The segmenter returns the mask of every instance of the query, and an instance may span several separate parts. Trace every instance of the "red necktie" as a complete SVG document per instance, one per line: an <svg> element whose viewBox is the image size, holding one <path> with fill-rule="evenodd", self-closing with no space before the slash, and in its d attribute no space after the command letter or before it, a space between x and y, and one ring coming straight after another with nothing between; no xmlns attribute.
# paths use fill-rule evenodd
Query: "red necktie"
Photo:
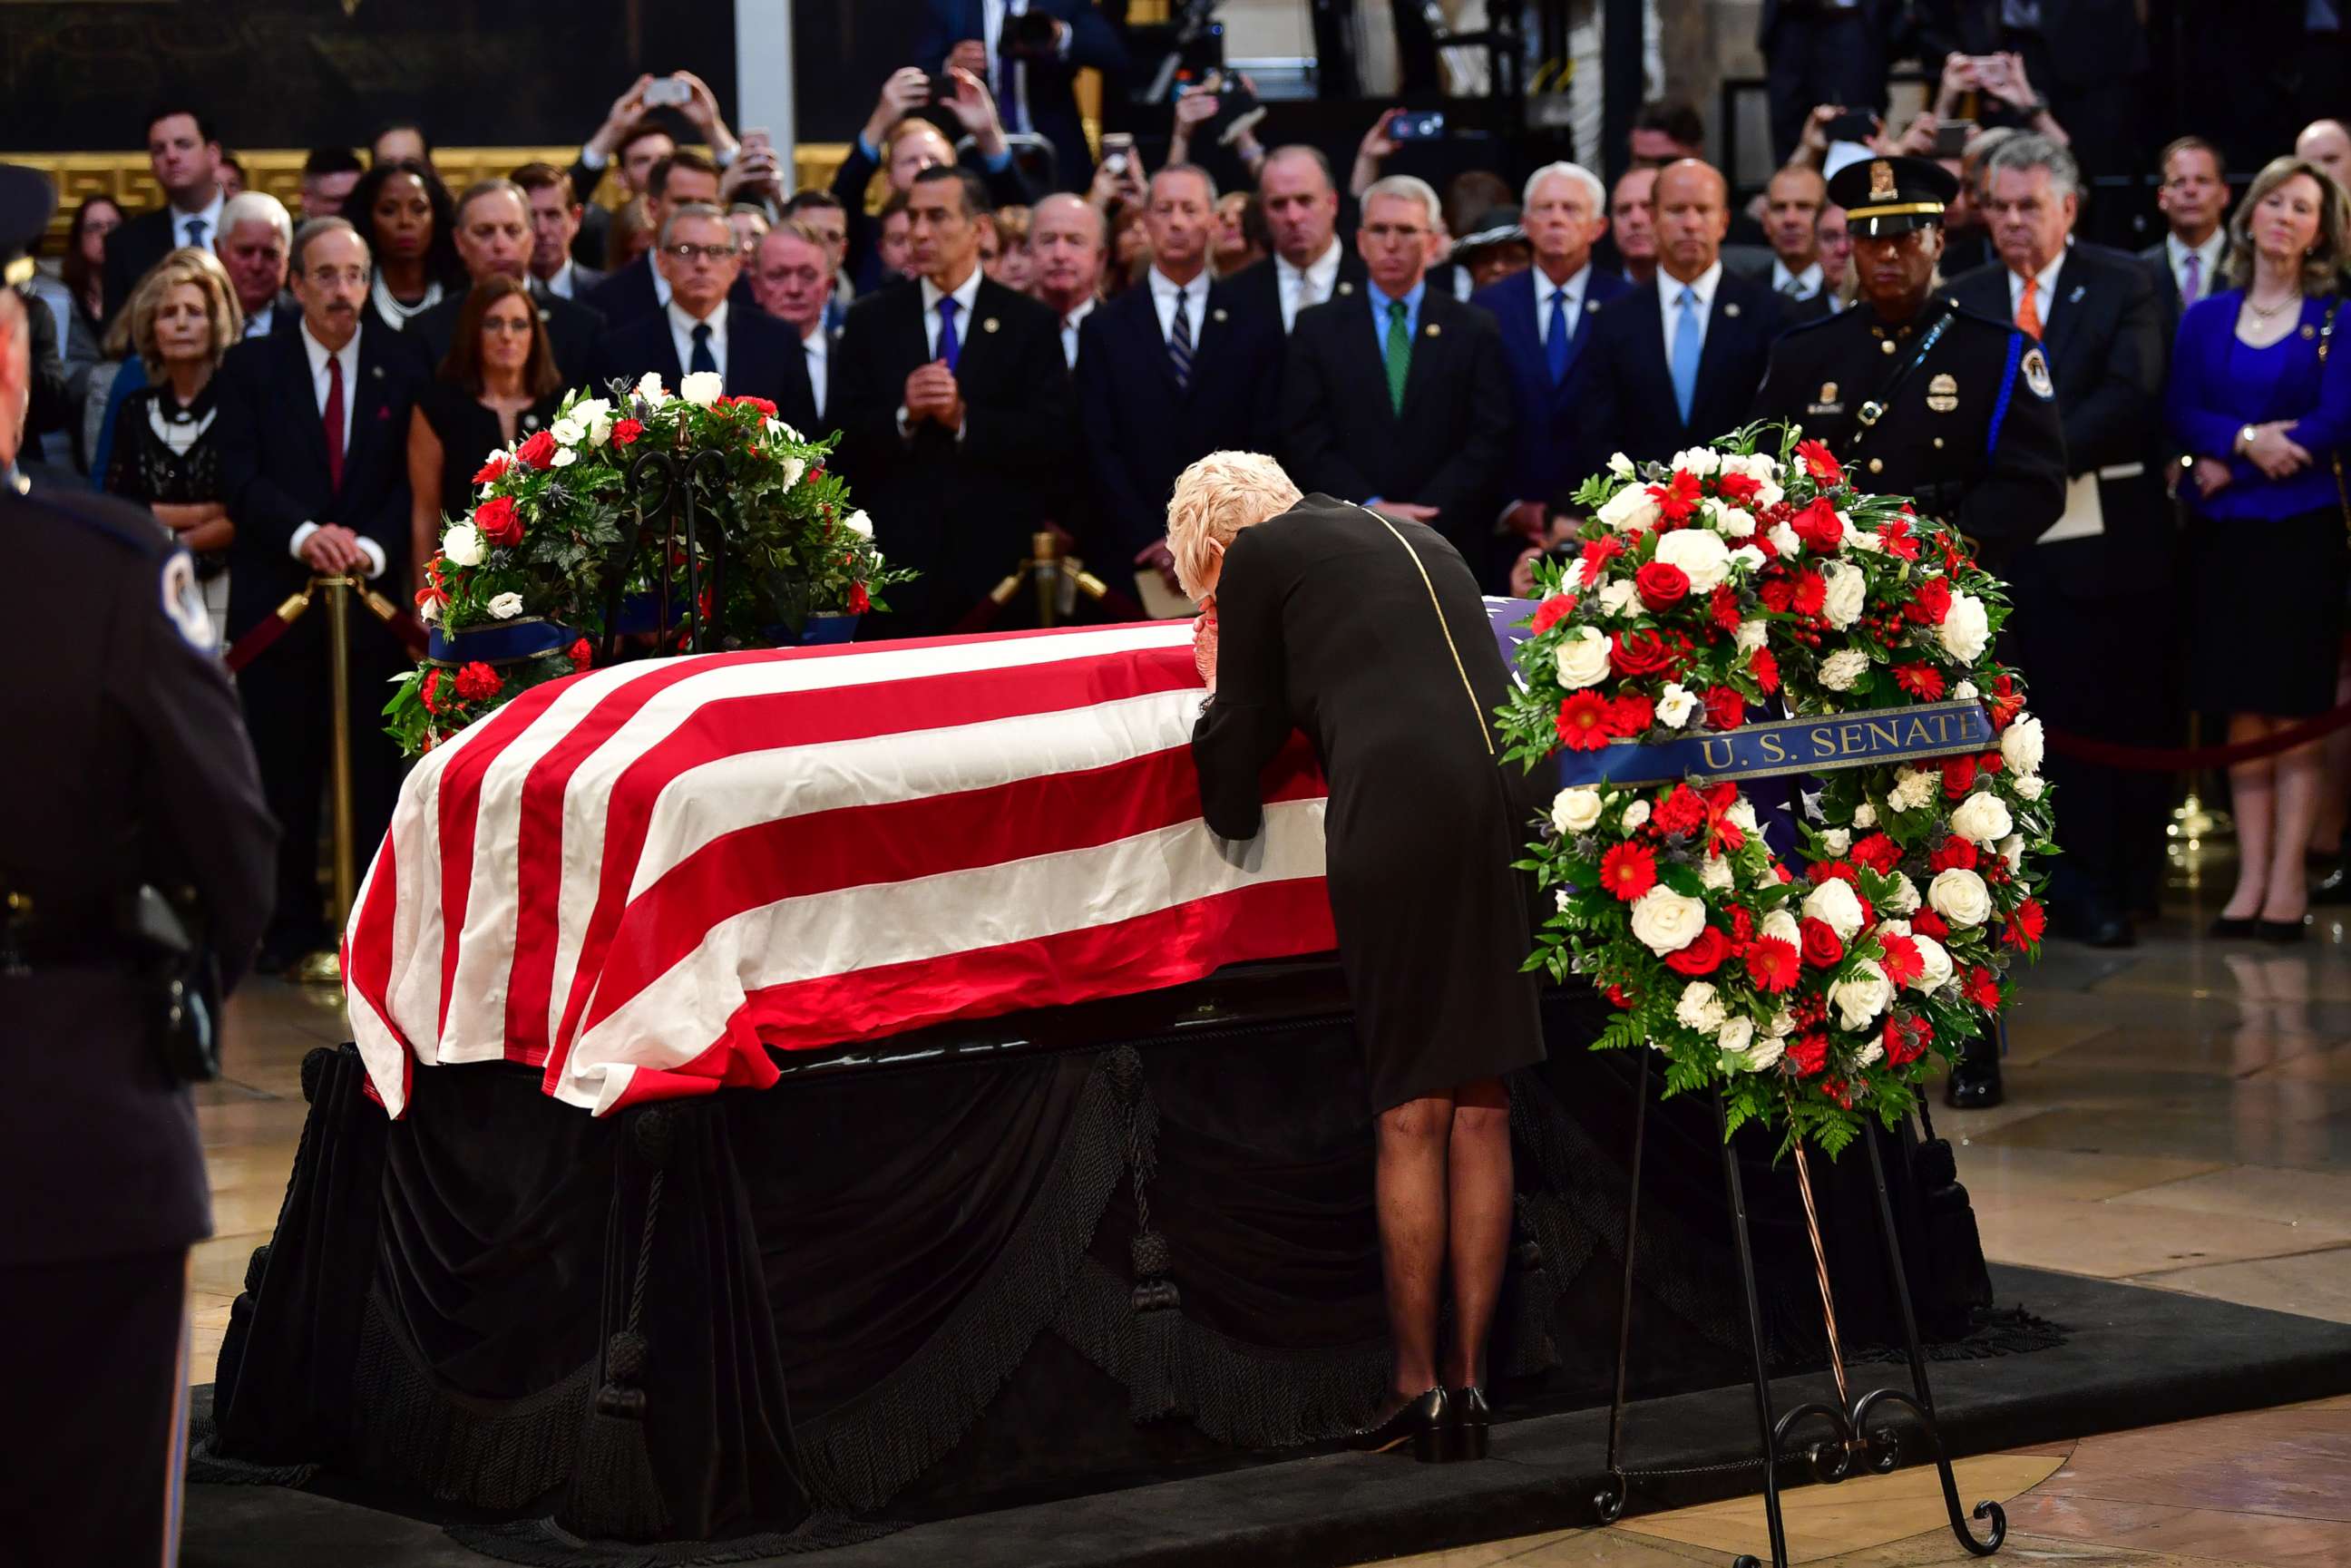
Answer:
<svg viewBox="0 0 2351 1568"><path fill-rule="evenodd" d="M323 413L323 422L331 487L340 490L344 461L344 388L340 359L330 356L329 390Z"/></svg>

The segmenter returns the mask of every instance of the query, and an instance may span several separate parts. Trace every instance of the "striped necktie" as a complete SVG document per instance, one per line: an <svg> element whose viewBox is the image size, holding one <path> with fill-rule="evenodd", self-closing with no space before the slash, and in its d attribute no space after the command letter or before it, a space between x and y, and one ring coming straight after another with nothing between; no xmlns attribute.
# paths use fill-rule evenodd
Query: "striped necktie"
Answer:
<svg viewBox="0 0 2351 1568"><path fill-rule="evenodd" d="M1170 364L1179 389L1188 390L1195 346L1192 328L1188 317L1186 290L1179 287L1176 292L1174 315L1167 343Z"/></svg>

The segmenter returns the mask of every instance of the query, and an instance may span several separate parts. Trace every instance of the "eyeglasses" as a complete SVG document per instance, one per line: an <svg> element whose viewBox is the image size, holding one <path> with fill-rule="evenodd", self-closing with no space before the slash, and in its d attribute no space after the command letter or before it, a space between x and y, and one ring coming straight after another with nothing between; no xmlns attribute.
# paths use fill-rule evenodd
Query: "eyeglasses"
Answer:
<svg viewBox="0 0 2351 1568"><path fill-rule="evenodd" d="M739 254L738 246L733 243L719 245L695 245L688 243L678 243L664 247L665 254L683 262L690 263L697 257L716 263Z"/></svg>

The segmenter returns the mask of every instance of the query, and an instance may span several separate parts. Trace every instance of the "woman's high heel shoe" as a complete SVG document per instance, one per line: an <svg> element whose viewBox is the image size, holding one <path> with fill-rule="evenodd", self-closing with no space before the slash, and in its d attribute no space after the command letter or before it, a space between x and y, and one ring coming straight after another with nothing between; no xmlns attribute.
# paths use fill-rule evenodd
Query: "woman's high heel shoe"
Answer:
<svg viewBox="0 0 2351 1568"><path fill-rule="evenodd" d="M1379 1425L1358 1429L1348 1437L1345 1446L1357 1451L1383 1453L1411 1444L1416 1458L1422 1462L1441 1462L1451 1458L1452 1422L1448 1398L1442 1386L1435 1386L1405 1404Z"/></svg>
<svg viewBox="0 0 2351 1568"><path fill-rule="evenodd" d="M1452 1427L1452 1458L1464 1460L1483 1460L1488 1455L1491 1412L1481 1387L1472 1385L1448 1393L1447 1399Z"/></svg>

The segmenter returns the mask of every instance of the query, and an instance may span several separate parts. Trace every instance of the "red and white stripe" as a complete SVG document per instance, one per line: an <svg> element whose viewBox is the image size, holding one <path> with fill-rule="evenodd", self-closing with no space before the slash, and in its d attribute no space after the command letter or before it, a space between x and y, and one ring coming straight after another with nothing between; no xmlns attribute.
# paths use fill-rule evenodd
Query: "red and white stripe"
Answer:
<svg viewBox="0 0 2351 1568"><path fill-rule="evenodd" d="M715 655L629 664L534 688L423 758L406 781L390 833L362 883L344 944L351 1026L380 1098L398 1115L412 1065L506 1060L542 1067L549 1093L601 1114L626 1103L774 1082L768 1053L883 1037L925 1024L1141 991L1197 978L1229 962L1322 951L1335 945L1322 877L1324 785L1302 738L1267 773L1267 830L1247 844L1219 841L1204 824L1187 742L1203 696L1184 622Z"/></svg>

